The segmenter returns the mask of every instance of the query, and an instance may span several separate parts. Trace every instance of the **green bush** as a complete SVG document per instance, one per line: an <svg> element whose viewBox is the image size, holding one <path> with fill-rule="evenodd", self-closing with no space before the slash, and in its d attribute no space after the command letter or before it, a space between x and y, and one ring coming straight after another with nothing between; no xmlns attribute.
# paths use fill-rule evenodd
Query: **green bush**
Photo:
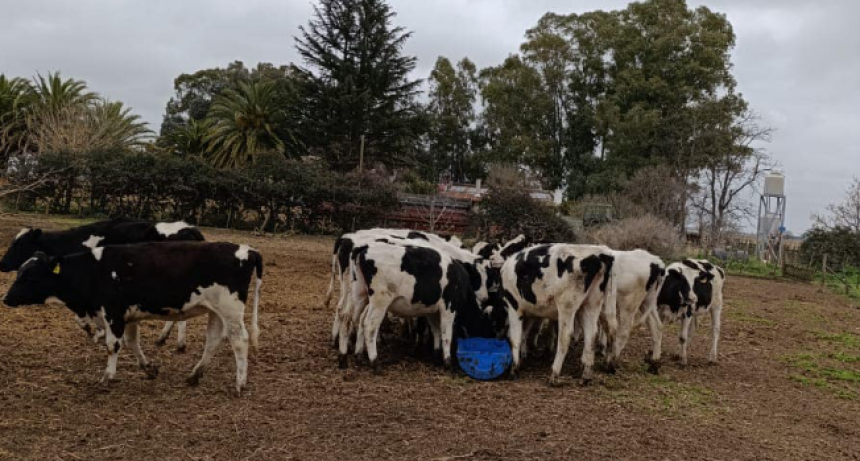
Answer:
<svg viewBox="0 0 860 461"><path fill-rule="evenodd" d="M81 214L161 220L184 220L202 225L225 226L273 231L284 228L304 233L335 232L380 224L382 216L398 205L394 188L382 179L368 174L341 174L330 171L324 163L289 160L282 155L274 153L259 155L255 163L239 169L217 169L199 159L154 153L93 152L85 155L45 154L16 169L8 178L13 185L33 184L39 178L39 186L14 199L19 203L32 204L34 208L62 213L77 211Z"/></svg>
<svg viewBox="0 0 860 461"><path fill-rule="evenodd" d="M521 234L528 236L534 241L557 242L564 242L571 243L577 241L572 227L557 214L554 206L538 202L531 197L528 192L518 188L491 186L486 196L481 203L480 212L476 215L477 225L486 230L490 238L506 240Z"/></svg>

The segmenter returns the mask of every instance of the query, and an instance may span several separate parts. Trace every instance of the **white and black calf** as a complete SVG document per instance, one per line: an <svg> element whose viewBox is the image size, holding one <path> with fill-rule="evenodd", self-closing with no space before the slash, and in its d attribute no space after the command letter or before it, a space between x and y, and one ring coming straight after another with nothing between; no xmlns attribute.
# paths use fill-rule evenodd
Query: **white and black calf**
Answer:
<svg viewBox="0 0 860 461"><path fill-rule="evenodd" d="M354 313L359 313L360 324L358 329L356 352L361 353L360 345L364 343L370 363L376 373L380 371L376 344L380 325L387 313L406 318L425 317L438 328L444 364L450 367L454 339L462 337L494 337L495 333L490 315L483 313L475 287L475 280L463 264L442 251L430 246L374 242L354 249L351 255L351 271L353 275L352 292ZM342 352L341 363L345 363L345 356Z"/></svg>
<svg viewBox="0 0 860 461"><path fill-rule="evenodd" d="M153 378L158 370L150 365L140 348L138 322L142 320L182 320L209 313L207 339L203 355L189 378L189 384L196 384L224 337L228 338L234 352L236 364L236 392L240 394L247 380L248 335L244 322L244 311L252 275L256 279L250 342L256 346L259 334L258 321L259 292L262 278L263 262L260 254L246 245L196 242L166 242L97 247L87 252L52 258L40 252L21 266L15 281L3 300L8 307L44 303L49 298L56 297L78 315L99 316L105 327L105 340L109 360L102 380L106 382L114 379L118 354L124 344L129 346L143 369Z"/></svg>
<svg viewBox="0 0 860 461"><path fill-rule="evenodd" d="M606 352L612 354L611 362L618 361L629 340L632 330L643 320L647 322L651 334L652 344L652 352L648 361L651 366L651 371L655 373L659 370L660 358L660 343L662 335L662 326L656 316L650 315L657 310L658 298L665 275L665 265L660 258L644 250L634 250L630 251L612 251L615 258L612 270L615 293L605 299L615 303L615 307L609 307L608 311L615 311L618 319L618 327L612 350ZM603 336L600 343L605 342Z"/></svg>
<svg viewBox="0 0 860 461"><path fill-rule="evenodd" d="M718 345L721 326L721 313L723 305L723 288L725 281L725 271L706 260L685 259L681 262L673 263L667 267L666 277L658 299L658 311L652 315L659 316L659 321L666 322L681 321L679 340L680 344L680 365L688 365L687 348L693 336L698 317L707 313L711 315L712 330L709 363L718 362Z"/></svg>
<svg viewBox="0 0 860 461"><path fill-rule="evenodd" d="M0 271L5 272L15 271L25 262L38 252L42 252L49 256L63 256L86 251L93 248L111 245L151 242L180 241L205 241L202 233L195 227L181 221L156 223L120 218L116 218L60 231L44 231L40 229L24 228L18 233L0 261ZM76 317L79 326L96 340L101 338L103 331L94 325L89 317ZM178 350L183 351L185 347L185 322L179 323ZM163 344L173 325L172 321L166 325L157 344Z"/></svg>
<svg viewBox="0 0 860 461"><path fill-rule="evenodd" d="M348 272L350 261L350 257L354 248L374 242L383 242L398 245L405 245L409 244L423 246L428 245L441 250L458 260L469 263L473 263L479 258L460 247L461 242L452 236L450 243L445 237L441 237L434 234L408 230L376 228L345 234L338 238L335 243L331 266L332 271L329 288L324 301L327 307L334 289L335 279L339 280L340 290L340 295L332 326L332 346L337 346L340 335L342 321L349 318L351 310L350 279ZM481 273L482 280L487 278L482 268L477 268ZM344 329L349 330L353 326L346 324Z"/></svg>
<svg viewBox="0 0 860 461"><path fill-rule="evenodd" d="M564 360L568 351L575 319L581 319L584 338L584 345L582 358L584 383L592 379L594 356L594 342L603 305L603 298L611 280L614 257L608 248L562 244L544 244L527 248L507 259L501 270L502 290L508 313L509 338L513 355L512 376L516 376L520 364L524 330L529 330L536 319L545 318L557 321L559 332L557 338L556 356L552 367L551 385L558 381ZM616 323L612 314L608 326L610 337L614 337Z"/></svg>

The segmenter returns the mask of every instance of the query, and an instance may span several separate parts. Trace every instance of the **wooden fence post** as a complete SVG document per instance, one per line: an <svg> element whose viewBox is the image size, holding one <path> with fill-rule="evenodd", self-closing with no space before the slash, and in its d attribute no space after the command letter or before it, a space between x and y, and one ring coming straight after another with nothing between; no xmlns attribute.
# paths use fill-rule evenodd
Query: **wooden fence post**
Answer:
<svg viewBox="0 0 860 461"><path fill-rule="evenodd" d="M827 254L823 254L822 265L822 286L826 286L827 268Z"/></svg>

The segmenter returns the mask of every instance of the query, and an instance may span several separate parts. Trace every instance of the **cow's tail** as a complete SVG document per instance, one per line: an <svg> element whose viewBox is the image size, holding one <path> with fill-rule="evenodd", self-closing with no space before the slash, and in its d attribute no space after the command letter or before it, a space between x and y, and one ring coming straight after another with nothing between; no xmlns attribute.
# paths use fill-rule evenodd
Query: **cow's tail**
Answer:
<svg viewBox="0 0 860 461"><path fill-rule="evenodd" d="M607 257L601 257L604 267L604 277L605 283L601 284L601 289L604 289L603 306L601 315L604 317L606 340L605 348L608 355L612 360L617 359L615 352L615 339L617 332L618 324L617 315L617 269L613 271L614 257L609 256Z"/></svg>
<svg viewBox="0 0 860 461"><path fill-rule="evenodd" d="M258 350L259 344L259 337L260 333L259 326L259 305L263 272L263 259L261 254L255 250L248 252L252 255L254 267L255 279L255 288L252 312L252 316L250 341L253 348Z"/></svg>
<svg viewBox="0 0 860 461"><path fill-rule="evenodd" d="M328 308L333 294L335 284L335 280L340 272L339 269L339 264L338 255L343 238L339 237L335 242L331 263L331 272L330 283L324 299L324 308Z"/></svg>

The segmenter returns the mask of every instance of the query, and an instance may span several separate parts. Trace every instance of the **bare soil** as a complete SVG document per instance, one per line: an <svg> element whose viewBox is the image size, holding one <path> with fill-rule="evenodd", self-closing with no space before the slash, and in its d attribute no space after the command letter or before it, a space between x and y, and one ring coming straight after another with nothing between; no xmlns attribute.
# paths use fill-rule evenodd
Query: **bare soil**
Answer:
<svg viewBox="0 0 860 461"><path fill-rule="evenodd" d="M568 384L559 388L548 387L549 359L530 361L517 381L475 382L401 353L392 337L382 346L385 374L375 377L365 365L341 372L329 340L332 311L320 307L328 281L330 237L258 237L245 233L206 229L207 239L249 243L261 250L267 262L261 306L262 350L252 354L247 395L237 399L228 394L235 375L232 354L225 345L198 387L187 387L184 380L203 350L205 319L189 321L189 348L185 354L153 346L161 323L143 326L143 350L162 368L159 378L147 381L127 350L121 356L117 381L107 388L97 384L107 357L103 347L91 343L63 307L33 307L0 310L0 460L129 460L532 459L860 459L860 356L860 311L845 300L811 285L729 277L719 366L706 365L710 322L701 322L691 348L691 365L683 368L668 360L658 377L647 374L642 363L648 341L644 329L636 333L625 355L626 362L616 376L599 374L596 385L581 387L573 377L573 358L566 365ZM23 225L57 229L74 223L30 215L0 216L0 241L8 243ZM667 357L677 350L677 328L671 328L664 340ZM0 292L5 292L15 275L1 274Z"/></svg>

